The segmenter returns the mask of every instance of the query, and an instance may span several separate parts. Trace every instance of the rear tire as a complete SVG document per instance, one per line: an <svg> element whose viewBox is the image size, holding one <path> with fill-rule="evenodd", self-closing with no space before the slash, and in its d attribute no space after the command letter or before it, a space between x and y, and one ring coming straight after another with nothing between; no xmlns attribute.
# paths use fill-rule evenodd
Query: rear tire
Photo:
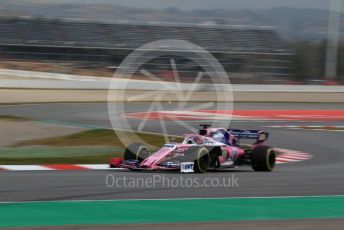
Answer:
<svg viewBox="0 0 344 230"><path fill-rule="evenodd" d="M149 156L149 154L148 150L144 145L137 143L132 143L125 149L124 156L124 160L138 160L139 162L140 163Z"/></svg>
<svg viewBox="0 0 344 230"><path fill-rule="evenodd" d="M251 161L253 170L258 171L272 171L275 165L276 157L276 155L272 147L266 146L259 146L253 150L251 154Z"/></svg>

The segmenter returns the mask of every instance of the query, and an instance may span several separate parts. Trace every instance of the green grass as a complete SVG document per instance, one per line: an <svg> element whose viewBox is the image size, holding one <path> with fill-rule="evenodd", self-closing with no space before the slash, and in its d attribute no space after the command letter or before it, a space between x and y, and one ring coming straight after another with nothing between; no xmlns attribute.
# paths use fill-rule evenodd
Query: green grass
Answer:
<svg viewBox="0 0 344 230"><path fill-rule="evenodd" d="M46 146L34 147L28 146L30 147L10 148L6 148L0 149L0 164L61 164L65 163L72 164L82 164L107 163L111 157L121 157L124 149L116 147L111 146L97 147L50 147Z"/></svg>
<svg viewBox="0 0 344 230"><path fill-rule="evenodd" d="M117 131L116 134L113 130L103 129L96 129L81 132L71 135L47 138L25 141L17 143L9 148L4 148L0 149L0 164L41 164L64 163L74 164L89 163L107 163L111 157L121 157L124 151L125 147L120 138L119 135L124 136L130 140L130 142L140 142L140 139L149 144L156 146L161 146L166 142L162 135L142 133L137 133L126 131ZM179 142L181 140L177 138Z"/></svg>
<svg viewBox="0 0 344 230"><path fill-rule="evenodd" d="M28 118L21 117L17 116L7 115L0 115L0 119L3 120L18 121L30 121L30 119Z"/></svg>
<svg viewBox="0 0 344 230"><path fill-rule="evenodd" d="M135 132L127 131L116 131L116 134L113 130L105 129L96 129L92 130L85 131L70 135L32 140L20 142L12 146L15 147L19 147L37 145L52 146L56 147L77 146L108 146L125 147L121 140L119 136L124 136L133 142L138 142L141 140L145 142L154 146L160 146L164 144L165 140L163 136L158 134L151 134ZM180 139L177 138L178 142Z"/></svg>

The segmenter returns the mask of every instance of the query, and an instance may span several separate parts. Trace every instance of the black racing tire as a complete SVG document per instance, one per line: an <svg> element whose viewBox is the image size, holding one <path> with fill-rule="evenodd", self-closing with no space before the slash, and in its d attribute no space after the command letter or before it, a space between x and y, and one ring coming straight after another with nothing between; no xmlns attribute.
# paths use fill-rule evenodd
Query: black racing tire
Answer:
<svg viewBox="0 0 344 230"><path fill-rule="evenodd" d="M204 173L208 170L210 163L210 156L209 151L207 148L203 147L197 147L191 147L186 151L184 161L187 162L194 162L194 172L199 173Z"/></svg>
<svg viewBox="0 0 344 230"><path fill-rule="evenodd" d="M149 156L149 154L148 150L144 145L137 143L132 143L125 149L124 156L124 160L138 160L140 163Z"/></svg>
<svg viewBox="0 0 344 230"><path fill-rule="evenodd" d="M251 161L252 165L251 166L254 171L263 171L268 172L273 171L275 165L276 159L276 155L272 147L268 146L258 146L252 151L251 156Z"/></svg>

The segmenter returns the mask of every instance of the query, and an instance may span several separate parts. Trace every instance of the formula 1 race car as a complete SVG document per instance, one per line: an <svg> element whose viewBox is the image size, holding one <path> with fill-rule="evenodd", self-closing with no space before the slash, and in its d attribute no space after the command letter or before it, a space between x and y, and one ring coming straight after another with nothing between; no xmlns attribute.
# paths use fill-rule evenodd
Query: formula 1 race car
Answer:
<svg viewBox="0 0 344 230"><path fill-rule="evenodd" d="M276 155L272 147L267 146L266 143L269 133L258 130L247 130L216 128L210 128L210 125L201 125L202 129L199 130L199 134L185 134L184 139L182 143L167 143L157 151L151 152L143 145L136 143L131 144L126 148L123 159L119 158L112 158L110 161L110 167L113 168L119 167L134 170L173 170L183 172L190 172L205 173L208 169L219 170L244 165L250 165L256 171L272 171L275 165L275 161ZM241 145L240 142L243 139L251 139L255 140L253 144L249 145Z"/></svg>

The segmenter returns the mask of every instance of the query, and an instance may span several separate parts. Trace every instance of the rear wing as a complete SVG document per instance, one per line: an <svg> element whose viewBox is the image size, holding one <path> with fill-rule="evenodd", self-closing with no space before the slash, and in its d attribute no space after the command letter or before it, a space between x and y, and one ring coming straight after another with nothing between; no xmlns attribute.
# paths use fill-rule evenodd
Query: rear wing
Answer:
<svg viewBox="0 0 344 230"><path fill-rule="evenodd" d="M248 130L232 129L228 129L228 133L229 132L237 138L238 140L243 139L254 139L258 142L262 142L267 140L269 136L269 133L264 131L258 130Z"/></svg>

